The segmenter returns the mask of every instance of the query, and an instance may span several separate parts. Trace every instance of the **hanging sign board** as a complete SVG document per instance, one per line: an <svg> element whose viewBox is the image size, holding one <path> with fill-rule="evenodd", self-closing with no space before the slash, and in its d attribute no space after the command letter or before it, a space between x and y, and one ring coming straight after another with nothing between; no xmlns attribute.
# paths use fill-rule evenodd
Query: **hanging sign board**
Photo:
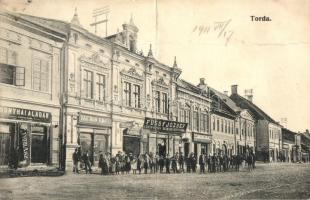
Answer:
<svg viewBox="0 0 310 200"><path fill-rule="evenodd" d="M146 117L144 121L144 129L149 129L155 131L170 133L182 133L186 132L187 124L187 123L173 121L160 119L148 118Z"/></svg>

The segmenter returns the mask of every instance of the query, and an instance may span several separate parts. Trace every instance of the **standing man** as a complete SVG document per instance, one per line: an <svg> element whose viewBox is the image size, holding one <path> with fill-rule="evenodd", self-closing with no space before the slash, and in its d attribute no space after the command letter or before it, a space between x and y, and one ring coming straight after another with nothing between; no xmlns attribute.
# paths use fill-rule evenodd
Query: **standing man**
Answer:
<svg viewBox="0 0 310 200"><path fill-rule="evenodd" d="M199 157L200 172L201 173L205 173L205 163L206 165L205 153L203 152Z"/></svg>
<svg viewBox="0 0 310 200"><path fill-rule="evenodd" d="M169 173L170 175L170 159L168 154L166 154L165 164L166 166L166 173Z"/></svg>
<svg viewBox="0 0 310 200"><path fill-rule="evenodd" d="M180 168L180 172L184 173L184 157L182 152L181 151L178 159L178 160Z"/></svg>
<svg viewBox="0 0 310 200"><path fill-rule="evenodd" d="M84 165L85 163L85 168L86 174L89 173L90 173L91 175L92 171L90 163L88 151L84 152L82 159L83 158Z"/></svg>
<svg viewBox="0 0 310 200"><path fill-rule="evenodd" d="M72 156L73 164L73 172L75 173L79 173L78 166L79 157L78 153L78 149L76 148Z"/></svg>

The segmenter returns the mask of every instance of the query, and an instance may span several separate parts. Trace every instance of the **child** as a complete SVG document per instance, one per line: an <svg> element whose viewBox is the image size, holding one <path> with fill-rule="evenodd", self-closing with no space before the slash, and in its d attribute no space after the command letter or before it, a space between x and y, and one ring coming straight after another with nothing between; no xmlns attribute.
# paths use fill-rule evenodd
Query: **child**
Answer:
<svg viewBox="0 0 310 200"><path fill-rule="evenodd" d="M135 155L133 159L131 162L131 168L133 172L133 174L136 174L137 168L137 159Z"/></svg>

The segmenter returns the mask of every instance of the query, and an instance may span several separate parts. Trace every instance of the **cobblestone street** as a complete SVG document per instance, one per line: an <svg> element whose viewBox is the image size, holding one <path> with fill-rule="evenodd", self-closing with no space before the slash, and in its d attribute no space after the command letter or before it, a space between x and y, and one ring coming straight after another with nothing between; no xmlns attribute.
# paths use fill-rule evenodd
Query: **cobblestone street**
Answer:
<svg viewBox="0 0 310 200"><path fill-rule="evenodd" d="M258 164L256 171L248 172L245 167L239 173L235 172L231 172L211 174L169 174L125 175L103 176L95 174L90 175L82 174L79 175L71 174L59 177L28 177L0 179L0 199L104 199L206 199L306 199L310 198L310 164Z"/></svg>

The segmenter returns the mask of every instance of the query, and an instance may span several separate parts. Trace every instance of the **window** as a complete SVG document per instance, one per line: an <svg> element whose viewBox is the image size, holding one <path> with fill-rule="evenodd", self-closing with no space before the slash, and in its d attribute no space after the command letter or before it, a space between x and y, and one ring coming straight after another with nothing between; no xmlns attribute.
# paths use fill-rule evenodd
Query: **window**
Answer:
<svg viewBox="0 0 310 200"><path fill-rule="evenodd" d="M160 112L160 93L161 92L157 91L155 93L155 98L156 108L156 112Z"/></svg>
<svg viewBox="0 0 310 200"><path fill-rule="evenodd" d="M215 132L215 117L213 117L213 129Z"/></svg>
<svg viewBox="0 0 310 200"><path fill-rule="evenodd" d="M16 66L17 64L17 56L16 52L12 51L8 51L7 49L0 47L0 83L8 84L13 85L20 86L24 86L25 84L25 68L23 67Z"/></svg>
<svg viewBox="0 0 310 200"><path fill-rule="evenodd" d="M193 125L194 125L193 129L198 131L199 129L199 124L198 113L199 112L195 111L193 113Z"/></svg>
<svg viewBox="0 0 310 200"><path fill-rule="evenodd" d="M227 121L225 119L225 133L227 133Z"/></svg>
<svg viewBox="0 0 310 200"><path fill-rule="evenodd" d="M182 109L180 111L180 122L186 122L185 119L185 111L186 110Z"/></svg>
<svg viewBox="0 0 310 200"><path fill-rule="evenodd" d="M98 101L104 101L105 99L105 82L106 80L105 75L99 74L97 74L97 82L96 84L97 88L97 92L96 96Z"/></svg>
<svg viewBox="0 0 310 200"><path fill-rule="evenodd" d="M217 131L219 131L220 123L219 124L219 119L217 119Z"/></svg>
<svg viewBox="0 0 310 200"><path fill-rule="evenodd" d="M167 115L168 111L168 101L167 94L166 93L162 93L162 101L163 113L166 113Z"/></svg>
<svg viewBox="0 0 310 200"><path fill-rule="evenodd" d="M25 68L23 67L15 67L15 85L18 86L24 86L25 84Z"/></svg>
<svg viewBox="0 0 310 200"><path fill-rule="evenodd" d="M34 58L33 63L33 89L35 90L47 92L49 89L49 83L48 85L49 79L49 65L48 61L39 59L38 58Z"/></svg>
<svg viewBox="0 0 310 200"><path fill-rule="evenodd" d="M201 130L202 132L206 132L208 129L208 115L203 113L202 115L201 113L200 122L201 126Z"/></svg>
<svg viewBox="0 0 310 200"><path fill-rule="evenodd" d="M91 71L85 70L84 71L84 80L83 78L84 86L84 94L86 98L93 98L93 73Z"/></svg>
<svg viewBox="0 0 310 200"><path fill-rule="evenodd" d="M124 91L125 105L127 106L131 106L131 83L125 82L123 83L125 84Z"/></svg>
<svg viewBox="0 0 310 200"><path fill-rule="evenodd" d="M221 132L225 131L224 130L224 126L223 119L221 119Z"/></svg>
<svg viewBox="0 0 310 200"><path fill-rule="evenodd" d="M134 85L134 94L133 92L134 98L134 106L135 108L139 108L141 107L140 102L140 86L138 85Z"/></svg>
<svg viewBox="0 0 310 200"><path fill-rule="evenodd" d="M8 64L7 61L8 60L7 57L7 49L1 47L0 50L0 63L7 64Z"/></svg>
<svg viewBox="0 0 310 200"><path fill-rule="evenodd" d="M191 121L190 110L185 110L185 122L188 123L189 128L191 129Z"/></svg>

